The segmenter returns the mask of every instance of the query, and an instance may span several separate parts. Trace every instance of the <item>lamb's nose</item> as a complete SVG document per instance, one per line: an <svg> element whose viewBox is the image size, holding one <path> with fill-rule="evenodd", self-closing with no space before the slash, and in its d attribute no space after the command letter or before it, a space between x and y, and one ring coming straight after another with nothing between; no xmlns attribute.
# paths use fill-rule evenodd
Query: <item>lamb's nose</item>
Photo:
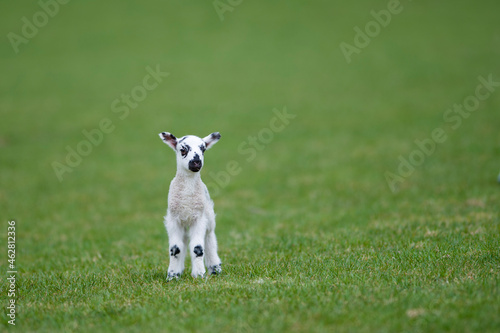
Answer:
<svg viewBox="0 0 500 333"><path fill-rule="evenodd" d="M194 172L196 172L200 170L202 166L202 162L201 159L195 157L195 158L190 161L189 162L189 169Z"/></svg>

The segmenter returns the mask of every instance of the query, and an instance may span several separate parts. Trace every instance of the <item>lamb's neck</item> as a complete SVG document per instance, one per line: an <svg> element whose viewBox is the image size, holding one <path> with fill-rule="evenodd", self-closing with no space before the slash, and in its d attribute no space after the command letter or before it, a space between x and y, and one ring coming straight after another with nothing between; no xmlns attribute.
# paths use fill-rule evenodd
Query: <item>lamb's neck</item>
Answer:
<svg viewBox="0 0 500 333"><path fill-rule="evenodd" d="M191 186L197 184L201 182L201 177L200 172L193 172L189 171L189 172L184 171L180 171L178 170L175 177L177 181L181 182L188 186L191 185Z"/></svg>

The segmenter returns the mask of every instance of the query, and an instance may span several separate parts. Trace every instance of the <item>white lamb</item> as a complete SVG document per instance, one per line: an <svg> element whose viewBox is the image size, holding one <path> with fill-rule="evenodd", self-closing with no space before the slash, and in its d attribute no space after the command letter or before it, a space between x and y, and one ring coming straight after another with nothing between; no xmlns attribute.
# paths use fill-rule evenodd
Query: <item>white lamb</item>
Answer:
<svg viewBox="0 0 500 333"><path fill-rule="evenodd" d="M168 199L168 207L164 222L169 237L170 261L167 280L180 277L184 269L184 263L188 247L192 261L192 277L204 277L205 271L204 260L210 274L221 274L221 261L217 253L217 243L214 231L215 227L215 215L212 201L206 186L201 180L200 171L203 166L204 152L215 144L221 137L218 132L213 133L202 139L191 135L185 136L178 140L175 136L167 132L161 132L159 137L176 152L177 162L177 172L170 185Z"/></svg>

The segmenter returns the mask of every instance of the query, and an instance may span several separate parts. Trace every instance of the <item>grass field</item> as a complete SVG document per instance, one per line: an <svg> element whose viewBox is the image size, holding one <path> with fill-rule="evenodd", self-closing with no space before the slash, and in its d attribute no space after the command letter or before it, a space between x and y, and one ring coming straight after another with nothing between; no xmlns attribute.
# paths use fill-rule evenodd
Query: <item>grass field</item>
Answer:
<svg viewBox="0 0 500 333"><path fill-rule="evenodd" d="M90 1L59 4L50 17L37 2L3 2L0 14L0 119L0 150L1 274L2 331L37 332L441 332L500 332L500 184L496 183L500 165L500 30L498 1L400 1L311 1L219 1L217 10L212 2L174 1ZM194 281L188 267L181 279L167 283L168 241L162 221L167 205L168 186L175 173L175 154L157 138L160 131L203 136L218 130L223 138L206 155L202 177L211 190L217 216L217 233L224 274ZM9 296L8 224L16 221L15 296ZM11 300L15 300L15 327L7 322ZM348 44L357 50L346 57L340 46ZM291 116L283 121L275 115L286 111Z"/></svg>

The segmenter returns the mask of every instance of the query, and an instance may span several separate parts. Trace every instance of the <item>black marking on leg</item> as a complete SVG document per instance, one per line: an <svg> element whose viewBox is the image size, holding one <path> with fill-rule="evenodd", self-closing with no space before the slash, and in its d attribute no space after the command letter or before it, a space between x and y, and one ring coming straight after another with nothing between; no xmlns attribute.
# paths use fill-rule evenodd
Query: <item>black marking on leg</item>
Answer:
<svg viewBox="0 0 500 333"><path fill-rule="evenodd" d="M196 257L200 257L203 256L203 249L201 245L198 245L194 247L194 252L196 256Z"/></svg>
<svg viewBox="0 0 500 333"><path fill-rule="evenodd" d="M217 264L219 265L214 265L210 267L209 271L211 272L211 275L217 275L221 273L222 271L221 264Z"/></svg>
<svg viewBox="0 0 500 333"><path fill-rule="evenodd" d="M180 253L180 249L176 246L178 245L175 245L171 247L170 251L170 255L174 257L175 257Z"/></svg>
<svg viewBox="0 0 500 333"><path fill-rule="evenodd" d="M170 272L168 272L167 279L167 281L170 281L174 279L178 279L181 275L181 273L176 273L172 271Z"/></svg>

